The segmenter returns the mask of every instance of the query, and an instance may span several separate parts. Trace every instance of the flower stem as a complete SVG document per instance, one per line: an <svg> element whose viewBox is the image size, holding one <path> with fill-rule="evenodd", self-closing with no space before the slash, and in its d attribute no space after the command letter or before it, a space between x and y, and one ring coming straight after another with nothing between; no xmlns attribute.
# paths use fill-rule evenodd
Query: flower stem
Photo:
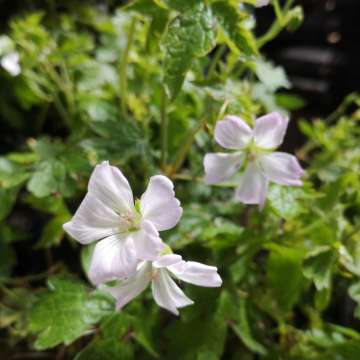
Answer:
<svg viewBox="0 0 360 360"><path fill-rule="evenodd" d="M161 166L164 172L166 172L167 155L168 149L168 118L166 110L167 102L167 96L164 87L162 87L161 92L161 106L160 110L161 124Z"/></svg>
<svg viewBox="0 0 360 360"><path fill-rule="evenodd" d="M129 57L129 53L133 42L136 26L136 18L134 17L131 21L127 41L121 61L119 67L119 71L120 101L120 105L121 111L126 117L127 113L127 89L128 85L127 78L127 69Z"/></svg>

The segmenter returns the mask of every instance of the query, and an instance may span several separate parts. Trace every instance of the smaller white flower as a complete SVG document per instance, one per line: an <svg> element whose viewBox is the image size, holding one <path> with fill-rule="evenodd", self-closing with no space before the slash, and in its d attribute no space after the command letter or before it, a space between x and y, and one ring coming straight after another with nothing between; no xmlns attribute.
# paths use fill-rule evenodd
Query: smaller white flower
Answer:
<svg viewBox="0 0 360 360"><path fill-rule="evenodd" d="M255 2L255 6L257 7L261 7L269 5L270 1L271 0L258 0Z"/></svg>
<svg viewBox="0 0 360 360"><path fill-rule="evenodd" d="M215 129L215 141L224 148L238 150L232 153L209 153L204 157L205 180L208 184L215 184L230 179L238 170L242 170L239 186L235 195L236 199L246 204L258 204L262 207L265 201L269 180L281 185L299 186L303 184L300 179L304 172L295 156L286 153L273 151L282 144L289 120L278 113L271 113L257 119L253 130L241 118L234 116L226 116L224 120L217 122Z"/></svg>
<svg viewBox="0 0 360 360"><path fill-rule="evenodd" d="M19 56L17 52L12 52L7 54L2 57L0 63L1 65L10 75L15 76L19 75L21 72L21 68L19 62Z"/></svg>
<svg viewBox="0 0 360 360"><path fill-rule="evenodd" d="M112 287L106 287L106 290L110 292L116 300L116 307L119 311L128 303L142 292L151 283L152 292L155 302L161 307L166 309L176 315L179 314L178 309L195 303L188 298L176 283L173 278L185 281L185 282L204 287L221 287L222 281L215 267L206 265L196 262L182 260L181 255L171 254L160 256L156 261L145 261L139 264L138 269L136 274L119 285Z"/></svg>
<svg viewBox="0 0 360 360"><path fill-rule="evenodd" d="M182 214L180 203L175 197L173 184L167 177L159 175L151 177L147 189L140 199L134 203L132 191L127 180L119 169L109 165L109 161L105 161L96 166L90 178L87 193L71 221L63 225L64 230L76 240L82 244L88 244L97 241L92 257L89 272L89 278L95 285L115 279L127 278L135 273L140 260L152 260L156 258L164 246L158 232L172 228L176 225Z"/></svg>

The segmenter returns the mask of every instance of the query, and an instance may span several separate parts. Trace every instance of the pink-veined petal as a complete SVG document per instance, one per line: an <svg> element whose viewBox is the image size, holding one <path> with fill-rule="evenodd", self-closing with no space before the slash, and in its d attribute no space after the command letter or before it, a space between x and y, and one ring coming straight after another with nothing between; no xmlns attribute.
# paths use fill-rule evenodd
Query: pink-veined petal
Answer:
<svg viewBox="0 0 360 360"><path fill-rule="evenodd" d="M135 274L138 261L132 238L128 235L124 236L119 234L117 235L111 236L97 243L94 250L91 261L89 272L89 278L95 285L117 279L125 279Z"/></svg>
<svg viewBox="0 0 360 360"><path fill-rule="evenodd" d="M159 269L157 274L152 283L152 291L154 299L159 306L166 309L176 315L180 315L177 309L183 307L193 304L193 301L186 296L183 292L170 277L165 269Z"/></svg>
<svg viewBox="0 0 360 360"><path fill-rule="evenodd" d="M227 180L231 178L237 171L243 163L244 159L244 155L238 152L230 154L224 153L209 153L205 155L204 159L205 181L208 184L214 184L222 182Z"/></svg>
<svg viewBox="0 0 360 360"><path fill-rule="evenodd" d="M174 264L182 261L182 257L180 255L174 254L168 254L166 255L160 256L157 260L153 262L153 267L156 268L162 268L167 267Z"/></svg>
<svg viewBox="0 0 360 360"><path fill-rule="evenodd" d="M143 221L141 225L141 229L138 231L131 234L136 252L137 258L144 260L153 260L157 258L161 250L163 249L164 245L155 226L149 221Z"/></svg>
<svg viewBox="0 0 360 360"><path fill-rule="evenodd" d="M254 129L254 138L257 145L258 146L265 149L270 149L278 147L282 143L287 129L289 119L276 112L274 112L267 115L257 118Z"/></svg>
<svg viewBox="0 0 360 360"><path fill-rule="evenodd" d="M148 285L151 279L151 262L143 262L139 267L136 273L133 277L129 278L119 285L114 287L107 287L106 289L116 300L116 309L119 310L132 300L142 292L143 292Z"/></svg>
<svg viewBox="0 0 360 360"><path fill-rule="evenodd" d="M250 162L244 173L241 177L240 181L240 185L236 191L235 198L243 203L248 204L258 204L262 207L264 203L268 186L268 181L261 172L255 163Z"/></svg>
<svg viewBox="0 0 360 360"><path fill-rule="evenodd" d="M218 144L225 148L232 149L242 149L251 142L252 135L252 131L245 121L240 118L236 116L228 115L222 120L217 122L215 128L215 139Z"/></svg>
<svg viewBox="0 0 360 360"><path fill-rule="evenodd" d="M95 240L99 240L117 233L121 228L126 226L123 221L114 211L99 200L92 194L88 193L85 197L71 220L63 225L64 230L76 240L82 244L88 244Z"/></svg>
<svg viewBox="0 0 360 360"><path fill-rule="evenodd" d="M127 180L119 169L113 166L110 166L108 161L105 161L96 166L89 180L88 191L96 197L102 202L120 214L132 213L134 210L134 203L132 191Z"/></svg>
<svg viewBox="0 0 360 360"><path fill-rule="evenodd" d="M213 266L209 266L198 262L188 261L182 261L168 266L168 270L174 274L177 278L181 280L195 285L207 287L220 287L222 283L222 280L217 271L217 268Z"/></svg>
<svg viewBox="0 0 360 360"><path fill-rule="evenodd" d="M182 214L182 209L179 200L175 197L174 186L172 182L166 177L161 175L150 177L150 180L147 189L141 198L140 205L142 215L144 219L153 223L157 230L161 231L173 228L178 222Z"/></svg>
<svg viewBox="0 0 360 360"><path fill-rule="evenodd" d="M296 157L292 155L286 153L280 152L273 152L273 153L262 155L260 159L260 164L267 178L272 181L279 184L284 185L288 185L299 186L303 184L300 178L304 173L304 171L300 165Z"/></svg>

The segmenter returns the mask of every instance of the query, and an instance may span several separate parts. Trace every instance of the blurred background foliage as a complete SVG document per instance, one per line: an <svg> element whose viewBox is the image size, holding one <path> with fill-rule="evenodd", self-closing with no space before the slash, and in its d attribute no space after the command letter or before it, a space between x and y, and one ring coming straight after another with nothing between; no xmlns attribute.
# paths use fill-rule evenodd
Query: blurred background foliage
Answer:
<svg viewBox="0 0 360 360"><path fill-rule="evenodd" d="M216 149L212 136L215 122L226 113L238 114L251 123L258 116L271 111L290 114L303 108L306 102L291 90L291 83L284 70L262 54L262 48L282 32L290 34L300 26L303 19L302 8L290 0L281 3L275 0L270 8L273 23L259 35L252 1L219 0L207 1L154 0L80 2L67 0L58 5L55 1L0 3L1 7L12 8L12 16L3 21L0 39L0 127L2 135L0 165L0 356L4 359L199 359L272 359L357 360L360 352L360 281L360 168L360 97L353 92L331 113L315 119L304 118L296 124L302 136L296 153L307 170L303 188L272 187L264 210L235 203L232 198L234 184L212 187L204 185L202 162L205 153ZM70 218L86 192L87 182L93 166L103 160L109 160L125 173L138 196L143 192L150 176L161 172L172 178L185 212L178 226L165 234L164 241L186 258L218 266L224 282L220 290L185 287L196 305L183 309L178 319L158 308L147 293L116 314L111 298L90 287L85 274L93 248L82 247L64 235L61 225ZM298 140L284 145L293 150ZM15 61L9 69L9 54Z"/></svg>

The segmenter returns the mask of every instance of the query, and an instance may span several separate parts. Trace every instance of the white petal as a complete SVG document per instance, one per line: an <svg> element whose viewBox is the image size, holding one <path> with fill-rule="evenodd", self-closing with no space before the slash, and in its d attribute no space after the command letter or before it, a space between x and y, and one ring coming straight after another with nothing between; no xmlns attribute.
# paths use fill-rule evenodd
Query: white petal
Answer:
<svg viewBox="0 0 360 360"><path fill-rule="evenodd" d="M269 149L278 147L282 143L287 129L288 123L288 118L284 117L280 114L276 112L274 112L267 115L261 117L257 119L255 124L254 131L254 136L256 144L260 147L265 149Z"/></svg>
<svg viewBox="0 0 360 360"><path fill-rule="evenodd" d="M147 189L143 195L142 194L140 205L143 218L153 223L157 230L161 231L173 228L178 222L182 214L182 209L179 200L175 198L174 185L166 176L158 175L150 178L150 180Z"/></svg>
<svg viewBox="0 0 360 360"><path fill-rule="evenodd" d="M1 65L10 75L15 76L19 75L21 72L21 68L19 64L19 55L15 51L4 56L1 60Z"/></svg>
<svg viewBox="0 0 360 360"><path fill-rule="evenodd" d="M157 260L153 262L153 267L156 268L160 268L167 267L178 262L180 262L182 261L182 257L180 255L174 254L169 254L161 256L160 256Z"/></svg>
<svg viewBox="0 0 360 360"><path fill-rule="evenodd" d="M88 191L94 195L105 204L113 209L120 214L131 213L134 211L134 203L132 191L127 180L119 169L113 166L110 166L108 161L105 161L96 166L89 180Z"/></svg>
<svg viewBox="0 0 360 360"><path fill-rule="evenodd" d="M136 255L139 259L146 260L155 260L158 256L162 249L163 249L164 245L155 226L149 221L143 221L141 225L141 229L131 235L133 239L133 243L136 251Z"/></svg>
<svg viewBox="0 0 360 360"><path fill-rule="evenodd" d="M232 149L243 149L250 141L252 137L252 131L250 127L241 118L234 116L229 115L224 118L224 120L218 121L215 128L215 139L218 144L225 148Z"/></svg>
<svg viewBox="0 0 360 360"><path fill-rule="evenodd" d="M152 282L152 288L153 296L156 302L159 306L164 308L177 315L179 314L177 308L179 308L193 304L193 301L186 296L183 292L176 284L167 273L166 269L159 269L156 277Z"/></svg>
<svg viewBox="0 0 360 360"><path fill-rule="evenodd" d="M288 185L299 186L303 184L300 178L304 173L304 172L295 156L286 153L280 152L273 152L275 153L267 154L263 155L260 160L260 164L265 174L270 180L282 185Z"/></svg>
<svg viewBox="0 0 360 360"><path fill-rule="evenodd" d="M246 169L240 180L240 185L235 194L236 199L246 204L258 204L261 206L264 204L268 185L268 181L261 172L259 168L251 161Z"/></svg>
<svg viewBox="0 0 360 360"><path fill-rule="evenodd" d="M98 242L93 253L89 273L89 277L92 282L97 285L98 284L107 282L116 279L123 279L131 276L135 274L138 261L132 239L130 236L126 236L114 235Z"/></svg>
<svg viewBox="0 0 360 360"><path fill-rule="evenodd" d="M116 300L116 308L119 310L142 292L148 285L150 281L151 277L151 263L147 262L143 262L134 276L126 280L118 286L112 287L107 287L106 291L110 292Z"/></svg>
<svg viewBox="0 0 360 360"><path fill-rule="evenodd" d="M111 235L118 233L126 225L123 221L115 212L100 201L92 194L88 193L85 197L71 220L63 225L64 230L80 243L87 244L93 241L102 239Z"/></svg>
<svg viewBox="0 0 360 360"><path fill-rule="evenodd" d="M210 266L196 262L190 261L182 261L171 265L167 268L178 278L186 282L194 284L199 286L210 287L221 287L222 281L217 271L217 268L213 266Z"/></svg>
<svg viewBox="0 0 360 360"><path fill-rule="evenodd" d="M242 165L244 160L244 155L238 152L238 153L229 154L225 153L209 153L205 155L204 159L205 181L208 184L213 184L225 181L232 177Z"/></svg>

